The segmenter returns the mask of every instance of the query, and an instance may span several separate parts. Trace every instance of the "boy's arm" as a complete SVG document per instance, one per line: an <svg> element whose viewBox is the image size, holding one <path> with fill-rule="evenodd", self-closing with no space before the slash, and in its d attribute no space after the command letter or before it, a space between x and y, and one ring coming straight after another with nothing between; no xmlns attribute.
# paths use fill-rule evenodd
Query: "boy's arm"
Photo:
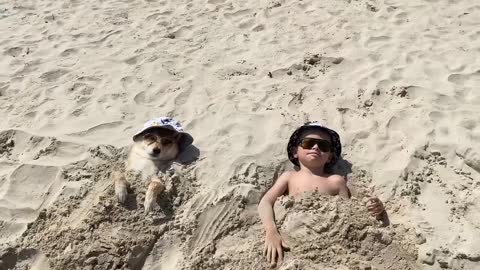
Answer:
<svg viewBox="0 0 480 270"><path fill-rule="evenodd" d="M285 247L285 243L283 242L275 224L273 207L275 202L277 198L283 194L287 190L288 186L288 182L293 172L285 172L280 176L274 184L267 192L263 197L258 205L258 209L261 220L263 225L266 232L265 245L263 253L267 258L267 259L272 265L276 264L277 260L281 262L283 259L283 247Z"/></svg>
<svg viewBox="0 0 480 270"><path fill-rule="evenodd" d="M383 219L386 213L385 210L384 206L381 200L378 198L369 194L368 195L369 197L366 204L367 204L367 208L370 215L376 217L377 221ZM350 187L349 189L347 184L347 188L350 195L351 197L351 192ZM345 179L347 180L346 176ZM348 180L347 183L349 183ZM372 192L373 194L373 189Z"/></svg>
<svg viewBox="0 0 480 270"><path fill-rule="evenodd" d="M259 214L263 225L266 232L277 231L277 229L274 221L274 217L273 206L277 198L283 194L284 194L288 187L288 181L292 173L293 172L285 172L280 176L274 184L265 194L262 198L258 206Z"/></svg>

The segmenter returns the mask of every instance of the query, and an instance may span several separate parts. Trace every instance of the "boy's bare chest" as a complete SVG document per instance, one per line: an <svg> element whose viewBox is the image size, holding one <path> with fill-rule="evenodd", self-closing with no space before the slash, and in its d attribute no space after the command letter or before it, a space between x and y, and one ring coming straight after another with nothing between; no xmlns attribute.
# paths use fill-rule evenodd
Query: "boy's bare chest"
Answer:
<svg viewBox="0 0 480 270"><path fill-rule="evenodd" d="M338 190L327 178L307 177L298 176L290 180L288 186L288 191L289 195L297 196L305 192L312 192L316 191L322 194L329 195L338 195Z"/></svg>

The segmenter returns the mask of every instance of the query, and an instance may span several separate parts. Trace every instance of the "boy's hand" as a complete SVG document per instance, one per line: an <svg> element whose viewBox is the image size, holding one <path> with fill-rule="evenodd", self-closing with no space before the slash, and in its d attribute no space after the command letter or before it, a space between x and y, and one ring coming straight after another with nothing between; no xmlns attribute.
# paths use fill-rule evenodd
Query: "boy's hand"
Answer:
<svg viewBox="0 0 480 270"><path fill-rule="evenodd" d="M375 197L370 197L367 202L367 207L368 211L370 214L378 219L380 219L385 209L384 210L384 206L380 199L379 199Z"/></svg>
<svg viewBox="0 0 480 270"><path fill-rule="evenodd" d="M277 231L272 231L274 232L266 232L265 246L263 251L263 255L266 256L267 261L272 265L276 265L277 263L277 258L279 265L283 260L283 248L288 248Z"/></svg>

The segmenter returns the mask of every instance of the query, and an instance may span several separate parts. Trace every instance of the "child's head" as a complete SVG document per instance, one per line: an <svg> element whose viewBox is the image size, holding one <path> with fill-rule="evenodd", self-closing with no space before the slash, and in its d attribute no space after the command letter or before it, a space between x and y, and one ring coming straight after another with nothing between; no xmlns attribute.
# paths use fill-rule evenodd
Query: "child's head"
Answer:
<svg viewBox="0 0 480 270"><path fill-rule="evenodd" d="M339 136L336 132L321 125L316 122L308 122L294 131L290 138L287 148L288 156L291 162L298 166L301 164L310 168L315 168L322 167L325 169L330 169L336 162L340 156L341 152L341 145Z"/></svg>

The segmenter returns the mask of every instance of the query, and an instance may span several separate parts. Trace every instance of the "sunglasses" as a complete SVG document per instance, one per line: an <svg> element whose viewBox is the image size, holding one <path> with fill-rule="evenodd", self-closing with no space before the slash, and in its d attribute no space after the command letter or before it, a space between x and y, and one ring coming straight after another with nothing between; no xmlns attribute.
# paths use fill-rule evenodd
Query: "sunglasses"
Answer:
<svg viewBox="0 0 480 270"><path fill-rule="evenodd" d="M173 139L165 138L161 137L156 134L148 133L142 136L147 143L147 144L151 144L156 142L159 141L163 145L169 145L174 143L175 142Z"/></svg>
<svg viewBox="0 0 480 270"><path fill-rule="evenodd" d="M303 138L299 143L298 145L303 148L306 149L312 149L316 144L321 152L330 152L332 147L330 142L326 140L313 138Z"/></svg>

